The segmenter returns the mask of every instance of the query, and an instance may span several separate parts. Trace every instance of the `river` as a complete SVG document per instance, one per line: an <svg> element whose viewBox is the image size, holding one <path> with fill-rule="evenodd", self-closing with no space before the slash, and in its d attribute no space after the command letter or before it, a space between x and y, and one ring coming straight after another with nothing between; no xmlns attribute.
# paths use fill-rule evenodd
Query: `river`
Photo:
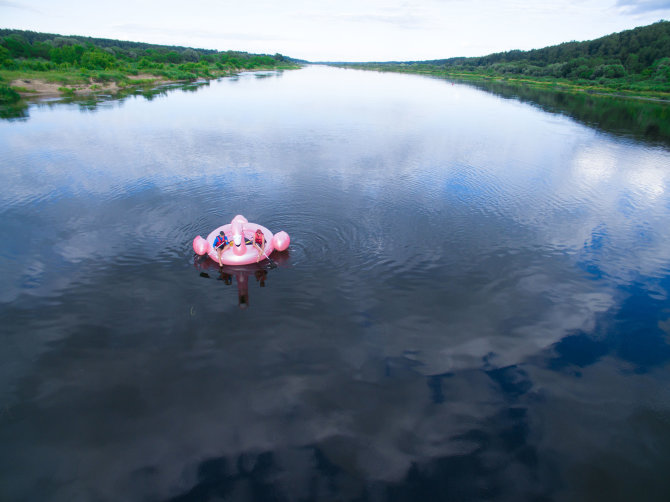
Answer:
<svg viewBox="0 0 670 502"><path fill-rule="evenodd" d="M670 494L670 148L661 128L635 129L606 112L607 125L532 97L417 76L311 66L296 71L256 73L115 99L35 102L15 118L0 121L0 233L0 343L0 499L16 501L394 500L405 501L457 500L666 501ZM289 249L256 266L223 269L194 255L191 242L238 215L291 236Z"/></svg>

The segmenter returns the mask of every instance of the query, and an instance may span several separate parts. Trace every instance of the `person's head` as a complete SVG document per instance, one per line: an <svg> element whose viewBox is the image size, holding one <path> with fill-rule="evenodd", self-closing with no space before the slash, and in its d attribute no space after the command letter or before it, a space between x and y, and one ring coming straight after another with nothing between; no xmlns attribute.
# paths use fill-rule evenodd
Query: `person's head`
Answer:
<svg viewBox="0 0 670 502"><path fill-rule="evenodd" d="M223 230L221 231L220 232L220 236L225 237L225 234Z"/></svg>
<svg viewBox="0 0 670 502"><path fill-rule="evenodd" d="M256 232L257 235L262 235L262 233L261 229L257 229Z"/></svg>

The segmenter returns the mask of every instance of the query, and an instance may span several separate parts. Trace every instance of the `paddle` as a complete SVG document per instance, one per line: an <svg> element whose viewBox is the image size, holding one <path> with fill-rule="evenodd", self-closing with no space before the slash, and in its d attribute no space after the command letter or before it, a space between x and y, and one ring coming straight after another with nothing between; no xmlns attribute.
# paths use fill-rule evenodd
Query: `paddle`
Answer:
<svg viewBox="0 0 670 502"><path fill-rule="evenodd" d="M264 248L266 240L263 240L263 245L262 254L268 259L270 264L270 268L276 268L278 265L269 257ZM252 245L256 246L254 247L259 247L259 246L252 241Z"/></svg>
<svg viewBox="0 0 670 502"><path fill-rule="evenodd" d="M265 251L264 249L263 251L263 255L268 259L270 263L270 267L272 268L276 268L278 265L269 257Z"/></svg>

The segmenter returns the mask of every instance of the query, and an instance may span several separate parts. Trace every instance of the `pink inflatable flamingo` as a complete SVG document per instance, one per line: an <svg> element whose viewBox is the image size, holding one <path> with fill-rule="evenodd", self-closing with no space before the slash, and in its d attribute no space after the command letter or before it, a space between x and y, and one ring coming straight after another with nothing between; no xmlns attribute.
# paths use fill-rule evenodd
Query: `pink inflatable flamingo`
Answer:
<svg viewBox="0 0 670 502"><path fill-rule="evenodd" d="M221 257L222 263L229 265L243 265L257 262L258 256L258 251L253 245L247 244L246 240L253 242L254 235L257 229L261 230L265 237L266 245L261 259L268 258L274 250L283 251L287 249L290 243L290 238L286 232L281 231L274 235L264 226L249 222L243 215L236 215L230 223L219 227L212 231L205 239L200 236L194 237L193 248L196 254L201 255L208 254L214 261L218 262L217 254L213 246L214 241L219 232L223 231L234 244L226 248Z"/></svg>

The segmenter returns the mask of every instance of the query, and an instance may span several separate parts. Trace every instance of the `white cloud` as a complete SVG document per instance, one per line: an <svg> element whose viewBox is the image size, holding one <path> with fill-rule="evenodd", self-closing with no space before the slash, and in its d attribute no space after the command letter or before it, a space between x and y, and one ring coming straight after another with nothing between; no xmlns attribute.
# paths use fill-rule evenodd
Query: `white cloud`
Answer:
<svg viewBox="0 0 670 502"><path fill-rule="evenodd" d="M663 11L670 12L670 1L666 0L618 0L616 5L621 8L624 13L637 14L651 12L661 12Z"/></svg>
<svg viewBox="0 0 670 502"><path fill-rule="evenodd" d="M533 49L572 40L587 40L658 21L661 14L670 11L669 1L591 0L580 2L560 0L551 4L485 0L396 0L389 2L372 0L362 3L351 0L306 2L302 0L288 0L280 4L265 1L243 4L224 4L207 0L196 0L187 5L170 0L162 2L131 2L127 0L92 5L81 0L66 0L56 3L40 0L28 0L24 2L0 1L0 16L5 27L63 34L73 34L212 49L284 54L313 61L423 60L462 56L475 56L514 49ZM132 12L132 23L128 22L128 12Z"/></svg>
<svg viewBox="0 0 670 502"><path fill-rule="evenodd" d="M34 12L38 11L37 10L31 7L23 5L17 2L6 0L0 0L0 8L10 8L30 11Z"/></svg>

